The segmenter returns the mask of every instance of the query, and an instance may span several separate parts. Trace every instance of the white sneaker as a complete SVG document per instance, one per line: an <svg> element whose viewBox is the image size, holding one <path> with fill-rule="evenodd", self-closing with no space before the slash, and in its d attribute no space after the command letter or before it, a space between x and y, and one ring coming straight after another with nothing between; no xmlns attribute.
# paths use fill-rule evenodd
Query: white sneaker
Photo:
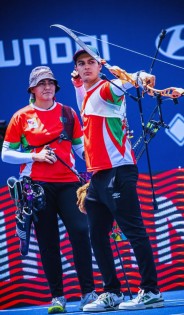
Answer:
<svg viewBox="0 0 184 315"><path fill-rule="evenodd" d="M140 310L150 308L164 307L164 300L160 292L156 294L155 294L151 292L145 293L144 290L140 290L138 293L137 297L131 300L125 301L127 302L123 302L119 305L119 309L122 310Z"/></svg>
<svg viewBox="0 0 184 315"><path fill-rule="evenodd" d="M89 304L97 300L98 298L98 296L95 291L91 291L93 292L88 293L81 297L81 299L79 309L82 310L83 310L83 307L87 304Z"/></svg>
<svg viewBox="0 0 184 315"><path fill-rule="evenodd" d="M99 312L107 310L113 310L117 309L117 306L124 300L124 296L122 292L118 295L114 293L110 293L108 292L100 295L97 300L89 304L87 304L83 307L83 311L86 312L90 311L91 312Z"/></svg>
<svg viewBox="0 0 184 315"><path fill-rule="evenodd" d="M65 307L66 305L66 300L62 295L61 297L57 297L52 299L52 304L48 309L48 314L51 314L62 313L66 311Z"/></svg>

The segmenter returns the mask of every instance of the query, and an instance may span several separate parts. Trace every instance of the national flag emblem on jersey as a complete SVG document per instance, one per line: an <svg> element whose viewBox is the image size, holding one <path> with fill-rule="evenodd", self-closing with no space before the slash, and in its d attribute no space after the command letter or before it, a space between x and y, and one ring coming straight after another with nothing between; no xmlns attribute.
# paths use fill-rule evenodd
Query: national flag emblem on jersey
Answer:
<svg viewBox="0 0 184 315"><path fill-rule="evenodd" d="M35 118L28 119L27 122L30 129L34 128L38 128L38 124L36 118L34 117Z"/></svg>

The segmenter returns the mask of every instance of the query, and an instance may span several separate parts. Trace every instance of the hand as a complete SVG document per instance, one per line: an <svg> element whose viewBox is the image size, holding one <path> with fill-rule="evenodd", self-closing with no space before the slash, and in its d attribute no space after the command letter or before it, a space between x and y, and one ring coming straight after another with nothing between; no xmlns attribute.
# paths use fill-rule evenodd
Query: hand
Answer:
<svg viewBox="0 0 184 315"><path fill-rule="evenodd" d="M86 214L85 204L85 200L87 192L87 190L89 186L90 183L89 182L87 183L82 186L78 188L76 194L77 192L77 206L78 206L80 211L85 214Z"/></svg>
<svg viewBox="0 0 184 315"><path fill-rule="evenodd" d="M40 152L36 153L34 152L32 157L33 159L33 161L40 162L45 162L50 164L54 164L57 160L57 159L53 150L47 146L44 146L44 147Z"/></svg>
<svg viewBox="0 0 184 315"><path fill-rule="evenodd" d="M154 87L155 85L156 78L155 76L148 73L142 71L141 73L140 71L139 79L140 79L144 89L148 84L150 87Z"/></svg>
<svg viewBox="0 0 184 315"><path fill-rule="evenodd" d="M73 84L76 88L81 87L83 84L83 82L78 73L75 69L71 74L72 78L71 80Z"/></svg>

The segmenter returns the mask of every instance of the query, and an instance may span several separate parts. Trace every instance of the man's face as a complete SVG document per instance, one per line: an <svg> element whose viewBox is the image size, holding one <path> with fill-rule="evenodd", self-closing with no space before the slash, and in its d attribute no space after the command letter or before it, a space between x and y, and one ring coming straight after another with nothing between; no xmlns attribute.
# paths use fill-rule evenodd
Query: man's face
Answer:
<svg viewBox="0 0 184 315"><path fill-rule="evenodd" d="M76 65L76 69L78 72L81 78L84 83L89 83L93 82L94 83L99 80L99 73L102 67L95 59L88 54L87 53L83 53L77 58Z"/></svg>

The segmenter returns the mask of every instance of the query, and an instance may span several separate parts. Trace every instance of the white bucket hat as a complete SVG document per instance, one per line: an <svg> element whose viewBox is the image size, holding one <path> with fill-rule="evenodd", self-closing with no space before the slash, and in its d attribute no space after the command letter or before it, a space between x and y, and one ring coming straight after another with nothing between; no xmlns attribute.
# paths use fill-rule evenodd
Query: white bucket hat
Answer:
<svg viewBox="0 0 184 315"><path fill-rule="evenodd" d="M59 88L58 82L55 78L53 73L49 67L45 66L40 66L33 69L30 74L29 81L29 86L27 91L30 93L31 93L31 88L36 86L41 80L48 79L54 80L56 85L56 92L59 91L60 87Z"/></svg>

